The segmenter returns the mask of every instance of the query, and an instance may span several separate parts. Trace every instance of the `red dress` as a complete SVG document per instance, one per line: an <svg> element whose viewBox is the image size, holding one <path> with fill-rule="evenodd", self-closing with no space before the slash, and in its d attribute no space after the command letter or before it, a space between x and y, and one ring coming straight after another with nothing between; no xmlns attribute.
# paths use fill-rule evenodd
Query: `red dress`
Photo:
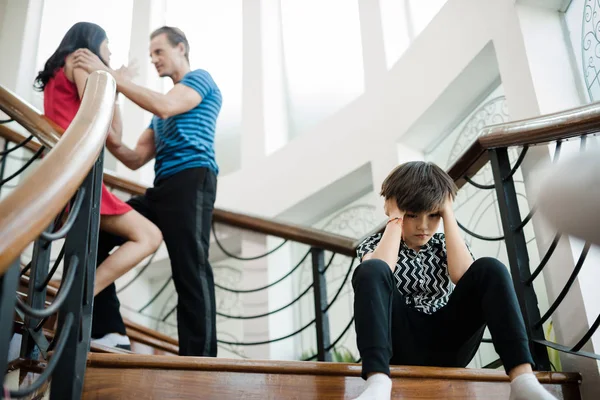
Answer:
<svg viewBox="0 0 600 400"><path fill-rule="evenodd" d="M46 116L55 123L66 130L69 125L74 118L80 106L81 102L79 98L78 91L75 83L68 80L64 72L64 68L60 68L53 77L49 80L44 89L44 111ZM133 210L130 206L111 193L102 182L101 204L100 211L100 215L121 215Z"/></svg>

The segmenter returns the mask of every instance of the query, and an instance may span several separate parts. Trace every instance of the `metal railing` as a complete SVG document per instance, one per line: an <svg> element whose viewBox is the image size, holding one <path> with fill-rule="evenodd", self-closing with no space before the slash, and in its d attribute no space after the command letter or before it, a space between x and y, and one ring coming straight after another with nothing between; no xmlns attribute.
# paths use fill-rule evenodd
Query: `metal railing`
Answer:
<svg viewBox="0 0 600 400"><path fill-rule="evenodd" d="M317 247L310 247L290 269L279 278L269 283L258 287L241 289L227 286L216 281L214 286L224 293L230 293L234 295L240 295L252 293L264 293L293 278L303 269L310 268L312 280L301 292L291 300L271 311L244 315L236 315L217 309L217 315L225 320L247 320L265 318L288 310L311 294L314 307L314 318L288 334L266 340L246 341L220 339L216 340L221 348L236 354L235 348L265 345L278 342L298 336L312 327L316 335L315 347L317 352L304 360L331 361L334 348L348 331L354 322L352 316L347 326L338 337L331 340L330 332L329 313L332 306L338 299L341 293L348 283L356 262L355 258L346 256ZM176 312L177 305L172 306L167 312L159 316L146 312L152 305L158 301L172 282L172 276L169 276L142 306L135 307L125 304L121 305L129 311L154 321L164 323ZM213 223L213 235L216 246L230 259L244 262L262 260L274 254L286 244L299 243L285 240L270 250L258 255L249 256L242 256L236 251L227 249L217 233L218 229ZM343 257L348 260L348 266L345 270L343 280L335 290L333 297L328 301L327 291L328 285L325 273L332 264L335 257ZM122 292L133 285L135 281L142 279L154 256L148 261L133 278L120 287L118 291ZM326 258L326 252L331 254Z"/></svg>
<svg viewBox="0 0 600 400"><path fill-rule="evenodd" d="M0 277L0 367L5 372L9 366L20 369L21 376L37 374L30 383L19 387L0 391L0 397L20 398L40 396L47 390L50 382L50 399L80 399L90 344L91 324L103 162L103 143L111 120L115 91L115 81L105 74L95 73L88 80L88 95L84 95L81 107L73 123L60 142L55 132L46 131L44 146L37 148L30 157L11 158L19 150L32 145L34 134L12 146L5 138L0 156L0 224L4 233L3 245L9 247L9 251L2 252L0 266L6 271ZM30 118L37 113L10 92L0 87L0 108L12 118L0 121L2 125L15 121L36 133L37 128L46 129ZM26 202L30 199L42 208L27 215L27 223L32 226L29 231L14 225L25 208L12 205L19 201ZM48 303L48 285L62 264L63 270L59 288L52 302ZM16 332L22 334L18 359L9 360L10 343ZM74 149L83 147L81 158L66 166L61 157ZM9 159L23 163L13 172L7 173ZM23 265L23 249L32 247L31 259ZM51 260L52 249L60 248L57 259ZM50 170L54 173L52 182L44 178ZM67 186L57 185L62 180L70 181ZM33 163L43 155L43 159L37 167Z"/></svg>
<svg viewBox="0 0 600 400"><path fill-rule="evenodd" d="M465 182L481 190L493 190L496 195L503 233L502 237L493 237L477 234L460 225L466 234L481 240L504 240L506 247L510 270L519 303L526 325L528 335L530 339L530 346L537 369L549 371L554 367L549 360L548 348L571 354L600 360L600 355L580 350L589 341L600 325L600 315L576 344L569 346L552 342L546 339L543 326L548 321L563 302L581 270L591 245L586 243L570 276L557 297L542 315L538 305L538 299L533 284L549 263L562 237L561 233L556 233L553 240L542 257L538 265L532 267L527 244L536 238L526 240L525 229L536 215L537 207L532 206L526 216L522 217L515 187L515 174L520 168L529 147L525 144L517 161L512 166L509 157L509 147L497 147L486 150L493 173L493 184L482 184L474 182L468 175L463 177ZM555 145L553 161L558 162L564 140L546 142ZM580 137L580 151L585 151L588 132Z"/></svg>

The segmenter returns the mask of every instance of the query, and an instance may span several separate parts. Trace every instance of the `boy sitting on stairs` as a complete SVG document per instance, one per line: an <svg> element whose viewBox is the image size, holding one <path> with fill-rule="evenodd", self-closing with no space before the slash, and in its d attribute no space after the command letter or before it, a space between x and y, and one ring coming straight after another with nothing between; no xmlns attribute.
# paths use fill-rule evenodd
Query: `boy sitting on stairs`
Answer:
<svg viewBox="0 0 600 400"><path fill-rule="evenodd" d="M382 185L381 195L385 198L384 211L389 218L384 232L373 235L362 242L357 251L362 262L354 273L352 281L355 294L354 309L358 348L362 359L362 378L367 380L365 390L357 399L390 399L392 385L389 364L449 367L465 367L471 360L479 347L486 324L491 332L493 343L511 380L511 400L556 399L540 385L532 371L533 360L530 353L526 331L509 273L502 263L492 258L481 258L475 261L461 235L453 212L452 205L457 189L452 179L435 164L424 162L410 162L401 165L391 172ZM445 233L436 233L442 219Z"/></svg>

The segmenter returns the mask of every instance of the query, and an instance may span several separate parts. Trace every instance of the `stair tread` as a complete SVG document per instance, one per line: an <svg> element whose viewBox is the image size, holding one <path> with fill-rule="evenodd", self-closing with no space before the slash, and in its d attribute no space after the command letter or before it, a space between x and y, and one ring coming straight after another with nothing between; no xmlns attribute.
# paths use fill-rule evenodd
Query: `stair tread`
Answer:
<svg viewBox="0 0 600 400"><path fill-rule="evenodd" d="M265 360L240 360L217 358L141 355L90 354L85 378L83 400L108 400L141 398L182 399L201 398L205 400L262 399L293 400L354 399L364 390L364 381L360 378L361 366L357 364ZM395 366L391 368L392 382L392 399L448 399L505 400L510 396L510 385L504 371L404 366ZM537 377L558 400L580 400L579 385L580 374L539 372Z"/></svg>
<svg viewBox="0 0 600 400"><path fill-rule="evenodd" d="M258 360L244 360L220 358L198 357L182 357L165 355L113 354L91 353L88 359L88 366L98 368L121 368L128 369L132 368L178 370L186 370L272 374L321 375L346 376L360 376L361 366L356 364L296 361ZM409 366L391 366L391 378L408 378L441 379L498 382L508 382L508 377L503 371L476 369ZM577 373L553 372L535 372L541 383L550 384L578 384L581 380L581 375Z"/></svg>

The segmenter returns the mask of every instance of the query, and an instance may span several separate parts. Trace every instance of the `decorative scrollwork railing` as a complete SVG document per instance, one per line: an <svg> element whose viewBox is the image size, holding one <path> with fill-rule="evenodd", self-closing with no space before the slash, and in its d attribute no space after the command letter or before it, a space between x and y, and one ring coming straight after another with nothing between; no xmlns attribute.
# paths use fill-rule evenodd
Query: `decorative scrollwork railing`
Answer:
<svg viewBox="0 0 600 400"><path fill-rule="evenodd" d="M19 364L27 371L25 360L50 359L45 367L39 373L31 384L5 390L14 398L40 395L39 390L46 390L51 379L50 399L80 399L82 391L85 368L90 342L91 317L99 215L100 189L104 141L111 120L116 88L113 78L103 73L90 74L80 110L60 141L56 132L42 120L36 112L10 92L0 86L0 109L11 118L2 122L0 133L7 133L6 123L15 121L33 134L9 148L9 140L4 136L4 149L0 154L0 189L7 189L0 201L0 367L5 371L8 362ZM8 352L13 332L15 310L20 319L21 346L19 360L8 360ZM36 147L32 156L13 172L5 176L9 157L18 150ZM58 292L51 304L47 304L47 286L62 262L64 269ZM30 261L21 269L21 255L33 240L33 253ZM62 240L61 250L51 269L53 244ZM57 324L53 339L49 342L42 328ZM28 277L27 293L19 292L19 284ZM34 163L43 153L44 157L37 168L33 168ZM43 145L33 142L34 136Z"/></svg>

